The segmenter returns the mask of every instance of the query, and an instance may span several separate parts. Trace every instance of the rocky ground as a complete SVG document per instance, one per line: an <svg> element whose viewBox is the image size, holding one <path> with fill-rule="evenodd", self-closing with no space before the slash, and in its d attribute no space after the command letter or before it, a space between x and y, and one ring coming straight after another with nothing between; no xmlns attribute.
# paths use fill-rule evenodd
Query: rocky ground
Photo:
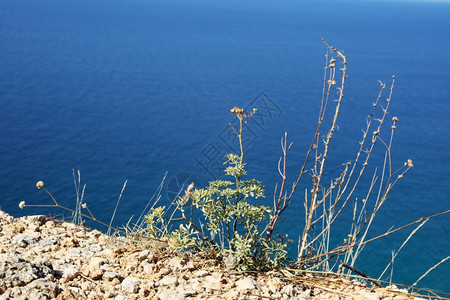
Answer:
<svg viewBox="0 0 450 300"><path fill-rule="evenodd" d="M309 275L299 276L290 276L288 272L250 273L234 272L218 266L213 260L191 255L168 255L160 249L149 244L145 247L133 245L124 237L110 237L96 230L89 230L71 223L57 221L45 216L30 216L19 218L14 218L0 210L0 299L187 299L387 299L412 299L416 297L394 286L383 288L367 287L361 282L330 275L326 277Z"/></svg>

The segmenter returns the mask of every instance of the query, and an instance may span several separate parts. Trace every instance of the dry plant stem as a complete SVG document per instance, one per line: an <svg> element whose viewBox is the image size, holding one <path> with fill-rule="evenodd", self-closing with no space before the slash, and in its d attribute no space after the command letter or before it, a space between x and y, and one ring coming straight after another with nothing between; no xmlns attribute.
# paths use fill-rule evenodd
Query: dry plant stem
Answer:
<svg viewBox="0 0 450 300"><path fill-rule="evenodd" d="M349 176L345 185L341 192L336 199L340 199L345 192L349 184L352 177L354 171L359 160L361 153L364 152L367 154L361 169L357 178L349 194L346 198L345 204L347 202L355 190L363 174L365 169L368 164L368 161L373 150L376 140L372 139L371 145L369 149L363 150L368 133L370 129L372 123L375 110L382 95L385 86L382 82L381 85L380 90L376 100L373 104L373 109L371 113L368 118L366 128L363 132L363 136L360 143L360 147L358 151L354 162L353 163ZM381 127L381 122L376 131L380 131Z"/></svg>
<svg viewBox="0 0 450 300"><path fill-rule="evenodd" d="M385 268L378 278L379 281L381 278L387 270L393 263L394 260L404 246L419 229L428 221L428 220L429 219L425 220L416 227L402 244L395 254L393 256L391 261Z"/></svg>
<svg viewBox="0 0 450 300"><path fill-rule="evenodd" d="M389 96L386 101L387 103L386 108L383 108L383 114L381 119L375 119L380 123L372 136L370 149L364 151L367 155L359 174L359 175L350 192L342 204L331 223L333 223L346 205L353 193L366 167L376 141L379 139L385 146L387 148L385 161L383 165L382 177L375 207L371 213L365 219L362 226L356 224L360 224L363 211L365 212L366 203L364 203L360 213L360 217L355 225L359 226L358 227L351 225L356 228L351 231L351 239L349 239L349 244L359 244L365 239L371 224L376 214L387 198L387 195L396 183L398 179L402 177L404 173L410 169L408 168L403 172L401 177L397 177L396 181L392 182L391 181L392 176L400 170L400 169L392 173L391 154L391 148L395 126L392 127L389 143L387 145L379 136L381 131L381 127L387 114L394 86L395 76L393 78ZM351 248L346 253L345 263L352 257L351 265L353 266L360 252L361 252L363 248L360 244L356 249L353 254L353 248ZM365 138L373 118L373 111L369 118L367 129L364 133L363 142L359 143L361 144L360 150L357 155L358 158L364 144ZM336 202L340 200L345 191L350 180L357 161L354 162L352 170L345 186L341 193L336 198ZM374 109L376 108L382 92L385 86L381 81L381 89L377 99L373 105ZM384 184L384 179L386 164L388 167L388 178L386 184ZM367 196L365 199L369 199L369 195L374 183L373 180ZM363 235L357 243L357 239L362 232Z"/></svg>
<svg viewBox="0 0 450 300"><path fill-rule="evenodd" d="M302 176L305 172L306 166L313 148L316 149L316 158L317 156L317 149L316 140L318 143L318 139L320 135L321 126L323 122L330 93L331 87L330 83L327 90L326 85L327 72L325 71L324 74L323 89L321 105L319 116L318 124L315 133L311 142L298 176L296 180L293 184L290 194L284 196L284 204L282 209L278 213L275 219L275 221L272 225L274 226L276 221L284 210L287 208L297 188ZM325 69L327 71L328 57L328 51L335 49L331 47L322 39L327 48L327 52L325 56ZM286 177L285 172L281 173L282 179L282 187L280 190L280 195L284 195L284 185ZM285 164L286 154L283 150L283 164ZM307 213L307 208L305 205L305 210ZM270 240L271 232L268 236Z"/></svg>
<svg viewBox="0 0 450 300"><path fill-rule="evenodd" d="M398 180L398 179L402 177L398 177L391 185L390 182L392 177L394 173L392 173L391 168L391 154L390 152L394 130L392 130L391 135L389 146L384 143L378 136L372 137L372 146L370 151L372 151L374 145L377 138L383 142L387 148L387 152L389 160L389 174L385 188L380 201L372 212L370 216L369 216L361 227L359 231L356 236L357 237L361 233L363 229L368 223L372 221L374 216L377 212L386 199L388 193L392 188ZM394 86L395 76L393 78L391 86L390 93L387 103L386 109L383 109L383 116L381 120L378 128L376 132L380 132L380 128L383 122L389 106ZM410 169L407 168L402 175ZM384 175L384 170L382 174ZM381 190L382 185L380 185ZM383 179L381 183L383 183ZM367 234L367 229L366 232Z"/></svg>
<svg viewBox="0 0 450 300"><path fill-rule="evenodd" d="M286 180L286 167L287 149L288 151L287 144L287 132L285 132L284 139L281 140L281 145L283 153L282 162L283 160L283 171L280 170L280 161L278 166L279 172L282 178L282 181L279 193L278 200L275 206L275 210L270 221L268 225L268 229L266 238L266 242L268 243L273 233L274 228L277 221L279 217L287 207L289 205L290 199L286 199L283 196L284 189ZM284 199L285 200L281 208L280 207Z"/></svg>
<svg viewBox="0 0 450 300"><path fill-rule="evenodd" d="M366 157L358 176L352 187L352 188L334 216L324 229L314 238L309 242L306 248L312 245L329 227L338 217L346 205L353 194L365 170L377 139L375 135L372 136L370 149L363 150L364 145L373 120L374 113L380 99L385 88L385 84L380 82L380 90L376 100L373 104L373 109L371 114L369 115L366 128L363 132L363 137L360 146L353 164L347 163L341 177L345 175L349 166L352 165L349 175L344 186L340 188L333 204L330 206L329 210L333 210L344 194L349 184L358 161L362 152L366 152ZM386 116L392 94L395 76L394 75L391 87L391 92L387 101L386 109L383 109L383 115L375 132L380 132L382 123ZM334 185L325 193L324 198L334 189ZM322 215L315 221L311 223L314 224L318 220L322 218ZM391 137L391 143L392 141L392 135Z"/></svg>
<svg viewBox="0 0 450 300"><path fill-rule="evenodd" d="M242 137L243 125L243 118L240 114L239 117L238 115L239 119L240 125L238 137L239 138L240 152L241 152L240 159L240 163L242 166L243 160L243 154L244 156L243 149Z"/></svg>
<svg viewBox="0 0 450 300"><path fill-rule="evenodd" d="M315 280L320 281L326 280L330 277L327 276L336 276L337 274L329 271L309 270L302 269L300 274L309 273L315 275L323 275L319 277L301 276L295 275L286 271L288 270L296 273L300 271L297 269L293 269L288 267L282 271L283 275L288 279L294 281L299 281L303 283L303 284L307 284L311 281ZM432 298L439 299L444 299L449 300L450 298L438 296L434 291L427 289L419 288L402 284L396 283L394 285L409 289L428 293L436 295ZM386 291L401 295L405 294L396 290L392 290L388 287L385 287ZM350 273L349 277L364 280L367 279L359 275L351 274ZM376 280L381 284L391 285L393 283L391 282L380 280ZM415 293L412 292L407 295L419 297L423 297L423 294ZM440 292L440 294L445 295L450 295L450 294L446 293Z"/></svg>
<svg viewBox="0 0 450 300"><path fill-rule="evenodd" d="M397 228L392 230L391 229L384 233L373 238L369 239L357 244L345 245L336 248L326 253L319 254L311 257L305 258L301 260L294 264L295 265L302 264L307 262L314 261L321 257L328 256L332 254L334 256L339 255L347 250L358 246L363 245L386 236L390 235L396 232L421 222L443 215L450 213L450 209L427 217L423 217L417 220ZM328 257L331 258L332 256Z"/></svg>
<svg viewBox="0 0 450 300"><path fill-rule="evenodd" d="M81 176L79 169L77 173L78 175L78 181L75 175L75 171L73 169L73 176L75 189L76 195L76 212L81 212L82 204L84 198L84 194L86 186L86 184L84 184L80 197ZM76 224L82 224L82 217L77 214L72 214L72 221Z"/></svg>
<svg viewBox="0 0 450 300"><path fill-rule="evenodd" d="M54 207L69 211L70 212L74 214L77 214L85 218L87 218L115 231L115 232L124 234L130 236L135 237L138 235L126 233L126 231L115 228L95 218L90 211L91 210L88 210L91 215L90 216L76 211L72 209L59 205L58 203L51 193L44 187L42 187L55 203L54 205L26 205L23 207ZM145 236L142 237L151 240L160 242L168 244L167 243L167 241L162 240L151 237Z"/></svg>
<svg viewBox="0 0 450 300"><path fill-rule="evenodd" d="M342 74L341 81L341 86L339 89L339 96L336 102L335 112L333 117L332 124L329 130L324 143L324 148L323 152L322 157L319 164L319 171L315 178L314 185L308 210L308 213L305 226L302 237L301 242L300 250L298 254L299 260L303 255L306 249L307 241L311 227L312 220L316 209L319 207L322 202L317 203L317 199L321 183L325 162L327 157L329 144L336 127L336 124L339 113L340 108L343 97L343 93L345 84L346 74L346 58L341 52L334 48L326 44L329 49L333 51L341 58L343 66L341 69ZM332 69L333 77L329 80L334 80L334 68L335 70L334 63ZM329 88L332 86L329 84ZM329 67L331 68L331 63Z"/></svg>
<svg viewBox="0 0 450 300"><path fill-rule="evenodd" d="M359 270L345 263L342 263L341 266L347 268L352 271L355 272L363 277L373 283L377 286L379 287L383 287L379 282L378 284L377 280L371 278L367 275Z"/></svg>
<svg viewBox="0 0 450 300"><path fill-rule="evenodd" d="M124 191L126 187L127 183L128 180L127 180L125 181L120 194L118 199L112 216L108 227L107 235L111 234L110 233L110 229L113 227L111 226L115 216L119 204Z"/></svg>
<svg viewBox="0 0 450 300"><path fill-rule="evenodd" d="M319 114L319 119L317 127L312 140L308 149L303 163L300 169L299 175L296 180L293 184L291 191L287 197L286 196L287 201L290 201L294 194L305 171L308 160L316 141L320 135L320 131L324 116L325 112L326 103L324 102L326 97L328 100L329 92L325 98L326 86L326 77L327 73L325 71L324 73L323 92L320 111ZM331 47L322 39L327 48L327 53L325 56L325 67L328 63L328 51Z"/></svg>
<svg viewBox="0 0 450 300"><path fill-rule="evenodd" d="M354 171L356 167L363 149L367 135L370 129L376 107L384 89L384 84L382 84L377 98L373 105L373 109L367 121L366 129L363 132L363 137L360 143L360 147L357 153L355 160L352 164L348 162L344 170L343 174L346 173L349 166L352 165L352 166L349 176L348 176L345 184L336 197L334 203L330 209L335 207L345 192L352 177ZM363 152L367 154L365 161L362 165L359 175L354 184L349 194L332 220L331 223L333 223L339 215L347 203L357 186L368 163L369 158L372 152L374 145L372 142L371 148ZM331 188L324 197L328 196L328 195L332 190ZM376 129L380 131L380 128Z"/></svg>
<svg viewBox="0 0 450 300"><path fill-rule="evenodd" d="M418 282L424 278L426 276L433 270L441 264L448 260L449 258L450 260L450 256L447 256L447 257L443 259L428 270L415 282L414 282L412 286L416 286Z"/></svg>
<svg viewBox="0 0 450 300"><path fill-rule="evenodd" d="M168 174L167 170L160 184L145 207L142 211L136 223L133 227L133 230L137 230L139 228L143 228L143 224L145 221L144 215L149 212L152 208L154 208L161 198L161 193L163 189L166 178ZM149 209L148 207L155 197L157 197L156 198L151 207Z"/></svg>

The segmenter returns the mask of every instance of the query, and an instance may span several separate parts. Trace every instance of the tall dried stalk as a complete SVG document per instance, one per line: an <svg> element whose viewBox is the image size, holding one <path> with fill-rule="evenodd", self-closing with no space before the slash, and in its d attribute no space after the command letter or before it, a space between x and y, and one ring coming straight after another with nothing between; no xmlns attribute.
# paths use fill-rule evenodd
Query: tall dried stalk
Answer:
<svg viewBox="0 0 450 300"><path fill-rule="evenodd" d="M393 116L388 137L385 141L381 134L388 114L394 88L395 76L392 76L388 97L381 103L382 98L386 85L380 81L380 90L372 105L372 109L367 118L361 141L354 160L345 163L340 174L325 188L323 183L326 163L330 149L330 142L336 129L344 93L347 61L342 52L324 42L327 49L325 57L326 61L324 75L322 99L318 119L317 127L296 181L294 182L290 193L286 193L286 163L288 147L286 133L281 142L282 154L278 165L281 181L279 193L276 186L274 197L274 211L268 226L266 241L271 238L275 225L281 214L288 206L304 173L306 173L309 157L314 152L314 162L312 168L312 188L305 191L305 224L299 242L296 266L330 270L329 260L333 257L336 264L336 256L342 257L342 263L352 268L361 252L367 243L423 221L450 212L447 211L421 219L395 229L390 229L381 235L371 239L367 239L370 228L378 212L387 199L390 192L395 185L413 166L412 161L408 159L403 165L395 170L391 157L392 145L398 119ZM349 201L353 202L353 217L351 221L350 232L342 245L331 248L331 230L332 226L348 205ZM369 185L365 192L365 198L359 201L355 196L356 192L361 193L360 183L366 170L378 140L385 149L385 156L379 173L375 170ZM334 102L334 112L330 117L330 125L326 132L322 134L326 111ZM332 102L330 98L335 90L338 98ZM338 63L341 74L337 75Z"/></svg>
<svg viewBox="0 0 450 300"><path fill-rule="evenodd" d="M328 155L330 142L334 132L336 129L336 125L343 97L346 75L346 65L347 67L346 57L338 50L325 43L328 50L333 52L342 60L341 77L341 83L338 89L339 94L336 103L335 111L333 116L332 123L325 138L323 145L324 148L322 154L318 154L319 144L320 128L324 118L332 87L336 84L336 59L332 58L325 68L325 73L329 76L327 82L328 86L325 93L325 84L326 76L324 80L324 94L322 101L321 110L319 114L319 125L315 135L317 137L315 141L315 161L313 175L313 186L311 192L311 198L308 205L308 201L307 196L305 200L306 216L305 225L299 247L298 258L301 259L308 247L308 238L314 222L313 218L317 209L324 203L324 198L319 199L319 193L324 170L325 163ZM328 61L328 51L326 57Z"/></svg>

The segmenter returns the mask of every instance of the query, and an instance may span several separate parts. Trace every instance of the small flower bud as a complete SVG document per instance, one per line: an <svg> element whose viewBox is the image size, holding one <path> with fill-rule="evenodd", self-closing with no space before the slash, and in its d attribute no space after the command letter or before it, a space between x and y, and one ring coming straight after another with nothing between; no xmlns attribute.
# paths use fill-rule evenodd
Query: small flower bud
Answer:
<svg viewBox="0 0 450 300"><path fill-rule="evenodd" d="M188 187L186 191L189 192L194 188L194 182L192 182Z"/></svg>
<svg viewBox="0 0 450 300"><path fill-rule="evenodd" d="M334 68L335 66L334 62L333 64L332 62L329 66L329 68Z"/></svg>
<svg viewBox="0 0 450 300"><path fill-rule="evenodd" d="M392 127L391 125L391 129L394 130L397 128L394 124Z"/></svg>
<svg viewBox="0 0 450 300"><path fill-rule="evenodd" d="M87 204L86 203L82 203L81 207L82 205L82 208L86 209L87 208Z"/></svg>
<svg viewBox="0 0 450 300"><path fill-rule="evenodd" d="M393 117L392 120L392 121L397 122L398 122L398 118L397 117Z"/></svg>
<svg viewBox="0 0 450 300"><path fill-rule="evenodd" d="M19 204L19 208L23 209L26 205L25 202L25 201L21 201Z"/></svg>
<svg viewBox="0 0 450 300"><path fill-rule="evenodd" d="M39 189L43 187L44 186L44 182L43 181L39 181L36 183L36 187Z"/></svg>

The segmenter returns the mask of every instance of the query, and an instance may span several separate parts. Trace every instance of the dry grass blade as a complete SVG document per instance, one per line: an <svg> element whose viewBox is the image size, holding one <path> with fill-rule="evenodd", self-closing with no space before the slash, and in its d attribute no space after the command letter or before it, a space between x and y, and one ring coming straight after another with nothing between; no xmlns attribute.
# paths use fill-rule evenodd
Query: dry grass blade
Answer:
<svg viewBox="0 0 450 300"><path fill-rule="evenodd" d="M443 263L449 259L450 259L450 256L447 256L447 257L443 259L428 270L417 280L416 279L416 283L415 281L412 286L416 286L418 282L428 275L431 271L438 267L439 265Z"/></svg>

